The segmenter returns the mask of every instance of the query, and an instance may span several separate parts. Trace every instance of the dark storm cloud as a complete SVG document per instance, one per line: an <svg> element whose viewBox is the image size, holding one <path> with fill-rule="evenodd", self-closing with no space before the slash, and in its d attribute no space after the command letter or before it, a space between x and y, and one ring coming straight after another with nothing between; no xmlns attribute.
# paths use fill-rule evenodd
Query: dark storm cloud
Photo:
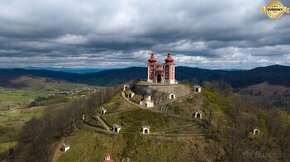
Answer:
<svg viewBox="0 0 290 162"><path fill-rule="evenodd" d="M284 64L289 65L290 59L290 29L289 25L290 15L284 15L280 20L271 20L259 12L260 7L264 6L269 1L261 0L254 1L246 0L224 0L218 1L210 0L206 1L172 0L161 1L149 0L144 1L122 0L118 1L106 0L52 0L48 1L30 0L1 0L0 5L0 66L25 66L92 67L105 66L109 67L140 66L145 66L147 57L151 51L156 52L159 59L163 60L166 52L172 52L179 65L196 66L210 68L248 68L273 64ZM282 2L289 6L289 2Z"/></svg>

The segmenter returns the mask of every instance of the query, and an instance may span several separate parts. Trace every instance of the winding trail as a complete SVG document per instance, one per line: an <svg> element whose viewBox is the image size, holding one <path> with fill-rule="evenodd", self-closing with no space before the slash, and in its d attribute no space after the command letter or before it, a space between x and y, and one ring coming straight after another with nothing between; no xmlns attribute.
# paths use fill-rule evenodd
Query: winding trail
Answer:
<svg viewBox="0 0 290 162"><path fill-rule="evenodd" d="M199 94L195 92L193 92L189 94L178 98L176 99L171 100L167 101L162 104L157 105L153 106L156 107L168 104L174 102L175 102L186 99L195 95L195 94ZM125 96L125 92L124 91L120 92L122 93L122 97L128 102L138 107L143 109L147 109L156 111L163 112L155 109L146 108L132 101Z"/></svg>
<svg viewBox="0 0 290 162"><path fill-rule="evenodd" d="M122 91L121 93L124 100L125 100L129 103L139 108L143 109L157 113L161 113L163 115L173 117L182 118L185 120L191 121L192 123L180 126L173 127L159 130L155 132L152 132L149 134L144 135L144 137L151 137L163 139L170 139L174 138L175 139L179 139L180 138L185 139L189 138L190 139L194 138L195 139L202 138L208 134L202 133L166 133L166 131L189 127L197 128L201 123L201 121L195 120L175 114L173 114L162 111L153 108L145 108L125 97L125 93ZM124 131L119 132L119 133L114 132L111 130L111 126L106 122L102 116L98 115L92 118L98 121L99 121L104 128L99 127L83 121L83 125L88 128L93 129L98 132L103 133L110 135L125 134L136 134L136 132ZM65 141L65 140L64 136L59 142L56 149L53 154L51 162L57 162L58 158L62 155L62 150L61 152L60 148ZM188 95L184 96L177 99L171 100L159 105L157 105L154 107L161 106L174 102L175 102L191 97L197 93L191 93ZM105 114L105 116L111 115L115 115L131 111L137 110L139 109L133 108L129 109L125 109L118 111L110 113Z"/></svg>
<svg viewBox="0 0 290 162"><path fill-rule="evenodd" d="M62 151L60 149L62 145L65 141L65 137L62 137L58 143L52 157L52 161L51 159L52 162L57 162L58 158L62 155Z"/></svg>
<svg viewBox="0 0 290 162"><path fill-rule="evenodd" d="M108 112L105 114L103 115L107 116L116 115L128 112L138 110L137 108L127 108L123 109L119 109L116 111L112 112Z"/></svg>
<svg viewBox="0 0 290 162"><path fill-rule="evenodd" d="M188 124L169 128L159 130L155 132L152 132L149 134L143 136L162 138L190 138L203 137L207 135L203 133L187 133L189 134L183 133L166 133L166 131L189 127L197 128L201 125L201 121L189 118L175 114L172 114L152 108L146 108L136 103L125 97L125 93L122 91L121 93L124 100L133 105L139 108L157 113L161 113L162 115L181 118L193 122ZM121 134L136 134L136 132L132 131L122 131L118 133L111 131L111 127L100 115L96 115L98 116L92 118L97 120L101 123L104 128L104 129L94 125L88 124L90 123L83 122L86 127L91 128L99 132L109 134L116 134L114 135ZM162 104L155 106L160 106L165 105L169 103L176 102L191 97L198 93L191 93L188 95L184 96L177 99L168 101ZM110 115L115 115L131 111L137 110L139 109L133 108L131 109L125 109L121 111L114 112L106 114L104 114L105 116Z"/></svg>
<svg viewBox="0 0 290 162"><path fill-rule="evenodd" d="M111 131L106 129L100 128L96 126L90 124L86 122L82 122L85 124L83 125L89 128L93 129L99 132L109 134L113 134L115 133Z"/></svg>
<svg viewBox="0 0 290 162"><path fill-rule="evenodd" d="M189 120L193 120L190 118L186 118L186 117L175 114L169 113L155 109L155 108L147 108L140 105L136 103L125 97L125 93L123 91L121 92L122 94L123 99L127 101L129 103L135 106L145 110L152 111L152 112L164 114L164 115L174 117L181 118ZM173 102L174 102L185 99L186 98L193 96L196 93L191 93L190 95L184 96L183 97L183 98L176 99L171 101L166 102L163 104L161 105L167 104ZM155 105L156 108L158 105Z"/></svg>
<svg viewBox="0 0 290 162"><path fill-rule="evenodd" d="M198 136L204 136L207 134L199 133L185 133L181 134L177 133L165 133L165 131L168 131L181 128L191 127L197 128L199 126L199 122L194 122L196 123L193 123L181 126L174 127L158 130L160 131L149 133L151 134L143 135L146 136L151 136L149 137L158 136L162 136L167 138L174 137L188 137L192 138ZM86 127L91 128L99 132L109 134L116 134L114 135L121 134L136 134L136 132L132 131L122 131L118 133L116 133L112 131L105 129L92 125L88 124L90 123L83 122Z"/></svg>
<svg viewBox="0 0 290 162"><path fill-rule="evenodd" d="M196 92L193 92L189 94L181 97L176 98L178 99L170 100L164 103L159 105L160 107L160 105L164 105L174 102L186 99L195 95L199 93Z"/></svg>
<svg viewBox="0 0 290 162"><path fill-rule="evenodd" d="M181 134L177 133L162 133L162 129L161 131L155 132L149 133L151 134L143 135L146 136L154 137L161 136L165 138L175 137L179 137L181 138L186 137L193 138L197 136L203 137L207 135L203 133L185 133ZM118 133L117 133L100 128L90 125L89 126L86 122L84 125L89 128L91 128L99 132L109 134L116 134L114 135L121 134L136 134L136 132L131 132L127 131L127 132L122 131ZM180 127L179 128L183 128L186 126L182 126ZM174 127L173 129L174 129L178 128L178 127ZM171 128L168 128L169 131Z"/></svg>
<svg viewBox="0 0 290 162"><path fill-rule="evenodd" d="M98 115L94 118L96 119L103 125L106 130L110 131L111 129L111 128L107 122L99 115Z"/></svg>

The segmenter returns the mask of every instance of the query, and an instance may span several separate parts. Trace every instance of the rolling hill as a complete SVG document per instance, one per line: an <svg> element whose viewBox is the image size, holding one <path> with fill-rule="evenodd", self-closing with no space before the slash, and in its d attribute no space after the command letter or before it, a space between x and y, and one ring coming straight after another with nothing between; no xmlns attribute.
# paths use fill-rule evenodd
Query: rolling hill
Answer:
<svg viewBox="0 0 290 162"><path fill-rule="evenodd" d="M221 70L212 70L179 66L181 67L176 67L176 76L177 80L182 81L191 81L195 80L200 83L203 81L210 81L214 80L227 82L231 84L233 87L238 88L245 87L265 82L278 85L290 86L290 67L286 66L276 65L272 65L274 66L262 67L249 70L235 70L231 71ZM147 68L143 67L128 67L130 68L119 69L115 69L105 70L93 73L87 73L83 74L66 72L55 71L45 70L36 70L14 69L0 69L0 86L8 86L12 79L18 78L22 76L41 77L49 78L57 80L61 80L76 83L83 83L87 84L104 86L122 83L131 80L135 80L146 79Z"/></svg>

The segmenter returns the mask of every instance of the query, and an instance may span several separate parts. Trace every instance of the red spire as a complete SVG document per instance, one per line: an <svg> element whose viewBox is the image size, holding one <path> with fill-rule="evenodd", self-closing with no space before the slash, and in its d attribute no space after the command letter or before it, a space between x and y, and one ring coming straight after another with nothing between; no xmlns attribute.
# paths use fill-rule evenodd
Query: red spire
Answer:
<svg viewBox="0 0 290 162"><path fill-rule="evenodd" d="M148 60L149 63L156 63L157 61L157 59L155 58L153 53L151 53L151 56Z"/></svg>
<svg viewBox="0 0 290 162"><path fill-rule="evenodd" d="M174 61L174 59L172 58L170 53L168 53L168 55L166 59L165 60L166 63L173 63Z"/></svg>

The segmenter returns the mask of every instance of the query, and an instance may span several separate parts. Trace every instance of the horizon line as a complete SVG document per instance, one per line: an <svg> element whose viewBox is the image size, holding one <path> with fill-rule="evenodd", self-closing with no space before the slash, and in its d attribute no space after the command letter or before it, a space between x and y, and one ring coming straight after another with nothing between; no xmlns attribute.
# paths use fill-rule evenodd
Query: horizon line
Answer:
<svg viewBox="0 0 290 162"><path fill-rule="evenodd" d="M119 69L123 69L135 67L140 68L146 68L146 66L137 66L119 67L56 67L50 66L52 67L46 66L24 66L20 67L14 66L16 67L0 67L0 69L17 69L34 70L57 70L61 71L61 69L68 70L102 70ZM175 66L178 67L185 67L202 69L211 70L248 70L265 67L277 66L281 66L290 67L290 66L286 65L276 64L271 64L273 65L259 66L251 68L206 68L194 66Z"/></svg>

